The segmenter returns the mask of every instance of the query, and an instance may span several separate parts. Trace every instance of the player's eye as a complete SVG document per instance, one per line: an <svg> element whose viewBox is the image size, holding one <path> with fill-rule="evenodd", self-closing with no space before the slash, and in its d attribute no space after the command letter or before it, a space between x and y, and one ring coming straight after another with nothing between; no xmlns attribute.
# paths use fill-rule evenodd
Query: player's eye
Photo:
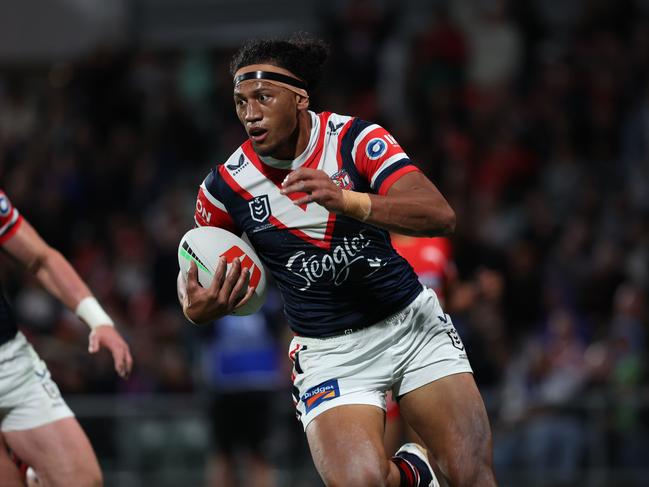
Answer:
<svg viewBox="0 0 649 487"><path fill-rule="evenodd" d="M259 94L258 99L261 102L265 102L269 100L270 98L270 96L265 94Z"/></svg>

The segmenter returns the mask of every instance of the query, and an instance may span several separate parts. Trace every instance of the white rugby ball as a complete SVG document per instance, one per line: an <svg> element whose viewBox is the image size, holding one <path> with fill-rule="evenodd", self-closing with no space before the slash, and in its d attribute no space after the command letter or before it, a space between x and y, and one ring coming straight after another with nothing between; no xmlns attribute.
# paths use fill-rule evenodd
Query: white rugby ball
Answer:
<svg viewBox="0 0 649 487"><path fill-rule="evenodd" d="M194 228L190 230L181 238L178 249L178 260L180 269L183 275L187 275L191 261L195 262L198 268L198 279L200 284L206 288L210 286L220 257L225 256L228 266L228 273L234 259L241 258L242 270L245 266L250 269L249 285L255 288L254 294L246 304L234 310L233 315L248 315L257 312L265 302L266 280L264 268L259 258L250 245L236 235L224 229L206 226Z"/></svg>

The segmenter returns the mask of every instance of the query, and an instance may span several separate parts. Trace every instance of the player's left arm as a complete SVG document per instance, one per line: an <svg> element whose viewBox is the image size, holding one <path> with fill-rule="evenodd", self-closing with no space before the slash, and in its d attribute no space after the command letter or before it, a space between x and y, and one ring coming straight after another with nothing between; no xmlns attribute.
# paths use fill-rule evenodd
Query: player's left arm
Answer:
<svg viewBox="0 0 649 487"><path fill-rule="evenodd" d="M330 179L324 171L306 168L301 168L289 174L283 184L282 193L287 194L298 191L308 193L303 197L293 202L297 205L314 202L323 206L330 211L359 219L393 232L414 236L443 236L451 234L455 227L455 213L438 189L421 171L406 172L393 182L384 195L363 193L341 189Z"/></svg>
<svg viewBox="0 0 649 487"><path fill-rule="evenodd" d="M116 371L122 377L128 376L132 367L132 359L128 345L114 327L112 320L104 311L94 297L87 286L69 262L59 251L47 244L32 226L23 218L16 232L2 244L2 249L25 266L36 278L45 289L58 299L68 308L76 313L92 330L89 337L89 353L95 353L102 347L108 348L113 356Z"/></svg>

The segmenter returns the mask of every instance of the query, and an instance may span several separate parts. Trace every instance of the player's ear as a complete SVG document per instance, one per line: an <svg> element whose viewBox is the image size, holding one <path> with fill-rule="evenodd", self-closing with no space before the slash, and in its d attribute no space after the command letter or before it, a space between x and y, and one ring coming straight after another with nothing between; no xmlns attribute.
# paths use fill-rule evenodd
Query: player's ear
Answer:
<svg viewBox="0 0 649 487"><path fill-rule="evenodd" d="M307 110L309 106L309 99L308 95L307 97L300 95L296 95L296 102L298 110Z"/></svg>

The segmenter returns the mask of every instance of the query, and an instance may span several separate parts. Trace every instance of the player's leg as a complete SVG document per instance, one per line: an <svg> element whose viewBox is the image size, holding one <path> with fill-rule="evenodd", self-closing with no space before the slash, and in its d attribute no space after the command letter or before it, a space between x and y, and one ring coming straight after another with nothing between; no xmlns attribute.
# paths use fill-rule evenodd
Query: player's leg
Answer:
<svg viewBox="0 0 649 487"><path fill-rule="evenodd" d="M0 479L2 480L1 485L5 487L24 487L24 482L21 474L16 464L10 456L3 438L0 433Z"/></svg>
<svg viewBox="0 0 649 487"><path fill-rule="evenodd" d="M70 417L62 419L31 429L7 431L3 432L6 441L10 448L24 461L31 466L46 485L54 487L63 487L73 485L81 487L97 487L102 485L102 475L93 449L86 435L75 418Z"/></svg>
<svg viewBox="0 0 649 487"><path fill-rule="evenodd" d="M441 378L405 394L400 401L401 413L422 439L437 463L442 473L451 487L491 487L496 485L492 464L492 444L490 427L483 402L472 375L468 373L458 373Z"/></svg>
<svg viewBox="0 0 649 487"><path fill-rule="evenodd" d="M400 485L400 474L396 464L390 461L383 447L384 411L378 407L367 405L344 405L330 409L319 415L309 423L306 433L313 460L317 470L328 487L361 487L384 486L396 487Z"/></svg>

